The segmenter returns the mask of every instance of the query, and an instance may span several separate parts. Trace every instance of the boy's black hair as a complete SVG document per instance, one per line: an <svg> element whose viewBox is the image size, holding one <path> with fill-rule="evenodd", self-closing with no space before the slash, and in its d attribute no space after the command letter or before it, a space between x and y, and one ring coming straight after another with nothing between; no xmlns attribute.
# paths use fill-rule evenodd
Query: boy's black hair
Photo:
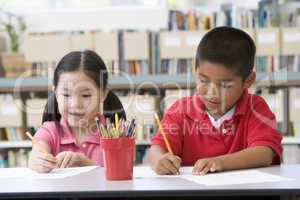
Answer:
<svg viewBox="0 0 300 200"><path fill-rule="evenodd" d="M89 50L83 51L75 51L71 52L66 55L59 61L57 66L54 72L54 78L53 83L55 88L57 87L59 80L61 74L65 72L75 72L81 70L96 83L96 84L102 91L106 91L108 82L108 72L106 67L103 61L99 55L93 51ZM103 105L103 113L105 117L110 119L114 124L115 118L115 113L119 114L120 118L126 119L126 115L123 107L119 99L113 92L109 91ZM53 92L49 97L43 113L42 122L49 121L59 122L61 118L58 108L57 98Z"/></svg>
<svg viewBox="0 0 300 200"><path fill-rule="evenodd" d="M206 61L223 65L227 68L234 71L238 75L244 80L250 75L253 70L255 58L255 54L256 50L255 44L251 37L245 32L239 29L223 26L225 27L217 27L205 34L197 48L196 57L196 69L201 66L201 63Z"/></svg>

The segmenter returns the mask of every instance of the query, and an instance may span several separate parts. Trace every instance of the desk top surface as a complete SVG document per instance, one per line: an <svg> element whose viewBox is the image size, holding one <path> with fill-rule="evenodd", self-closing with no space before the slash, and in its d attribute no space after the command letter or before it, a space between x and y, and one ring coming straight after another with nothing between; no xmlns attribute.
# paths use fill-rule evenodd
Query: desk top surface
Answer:
<svg viewBox="0 0 300 200"><path fill-rule="evenodd" d="M85 173L75 176L62 179L50 179L44 180L36 179L0 179L0 197L24 197L48 196L63 195L66 197L87 196L94 197L116 197L120 196L125 197L136 196L167 196L171 193L175 196L199 196L219 194L224 195L253 195L253 193L260 195L272 194L273 195L283 195L300 194L300 165L284 165L257 169L260 171L282 176L294 179L289 181L263 183L241 184L237 185L215 186L205 186L180 178L166 178L162 177L156 178L135 178L130 181L106 181L103 168L97 168Z"/></svg>

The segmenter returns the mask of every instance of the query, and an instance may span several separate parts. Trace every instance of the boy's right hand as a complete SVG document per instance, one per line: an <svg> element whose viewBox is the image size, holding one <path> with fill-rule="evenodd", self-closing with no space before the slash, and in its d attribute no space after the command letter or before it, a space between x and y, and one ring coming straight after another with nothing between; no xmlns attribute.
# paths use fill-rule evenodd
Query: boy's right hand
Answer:
<svg viewBox="0 0 300 200"><path fill-rule="evenodd" d="M177 174L179 173L179 169L181 165L181 158L172 154L168 153L164 154L163 154L158 160L155 166L154 165L154 170L157 174L161 175L172 174Z"/></svg>
<svg viewBox="0 0 300 200"><path fill-rule="evenodd" d="M43 153L36 150L33 150L32 153L33 155L31 156L30 167L32 169L40 173L46 173L52 171L56 166L57 161L55 157L49 153Z"/></svg>

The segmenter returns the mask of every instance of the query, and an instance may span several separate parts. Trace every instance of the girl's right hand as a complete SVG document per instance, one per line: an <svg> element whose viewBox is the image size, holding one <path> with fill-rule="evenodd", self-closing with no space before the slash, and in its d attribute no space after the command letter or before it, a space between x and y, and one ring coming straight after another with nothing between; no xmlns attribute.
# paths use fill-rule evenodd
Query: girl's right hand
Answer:
<svg viewBox="0 0 300 200"><path fill-rule="evenodd" d="M42 153L35 149L33 149L33 150L30 157L29 164L29 168L30 168L40 173L47 173L53 170L56 166L57 161L55 157L49 153Z"/></svg>
<svg viewBox="0 0 300 200"><path fill-rule="evenodd" d="M170 174L177 174L179 173L179 169L181 165L181 158L172 154L168 153L164 154L158 159L158 160L155 166L154 165L154 170L157 174L161 175Z"/></svg>

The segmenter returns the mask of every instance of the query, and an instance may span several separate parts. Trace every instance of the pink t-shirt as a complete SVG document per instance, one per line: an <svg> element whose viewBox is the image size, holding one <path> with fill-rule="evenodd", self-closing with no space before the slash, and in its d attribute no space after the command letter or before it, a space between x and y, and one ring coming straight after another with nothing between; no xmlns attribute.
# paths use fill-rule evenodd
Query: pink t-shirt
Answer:
<svg viewBox="0 0 300 200"><path fill-rule="evenodd" d="M52 155L55 156L59 153L65 151L70 151L83 153L85 155L97 165L103 166L102 152L102 148L100 146L100 138L98 130L96 128L92 130L90 135L89 135L79 144L77 144L76 140L71 132L66 120L62 118L58 124L60 125L60 129L54 122L44 122L42 126L38 130L34 136L37 139L46 143L50 146ZM101 120L102 124L105 121L104 116L101 116Z"/></svg>

